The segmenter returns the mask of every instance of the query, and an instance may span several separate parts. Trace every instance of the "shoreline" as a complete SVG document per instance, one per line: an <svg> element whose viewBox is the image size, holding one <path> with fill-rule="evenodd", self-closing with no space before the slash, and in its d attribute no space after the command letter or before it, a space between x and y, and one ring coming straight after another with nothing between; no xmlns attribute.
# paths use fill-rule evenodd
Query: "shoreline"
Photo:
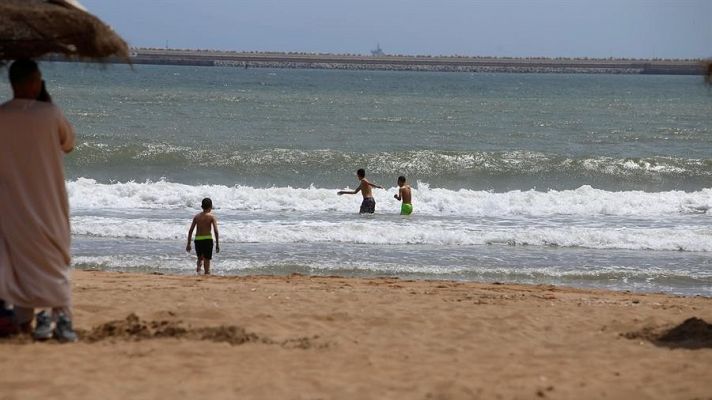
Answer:
<svg viewBox="0 0 712 400"><path fill-rule="evenodd" d="M273 272L257 270L222 272L219 266L213 268L211 277L224 278L279 277L302 276L316 278L327 278L369 280L390 279L408 282L423 282L437 284L444 283L535 287L546 286L566 290L598 291L634 295L657 295L687 298L700 298L712 300L712 296L703 294L667 291L661 289L619 288L593 284L587 285L573 283L551 282L521 282L502 279L472 279L464 278L458 279L451 276L444 276L440 278L426 275L420 276L416 274L393 275L368 272L361 272L350 275L344 274L339 271L315 271L302 268L294 270L285 270ZM197 276L193 268L177 269L160 269L125 267L104 267L92 265L71 265L73 271L167 276L202 278L204 275Z"/></svg>
<svg viewBox="0 0 712 400"><path fill-rule="evenodd" d="M712 341L703 336L712 325L702 325L702 331L687 329L679 342L664 342L661 336L694 317L712 323L712 298L567 288L548 285L495 284L443 281L418 281L390 278L352 278L297 275L277 276L182 276L74 270L73 275L75 326L84 336L79 344L61 345L3 339L0 384L7 399L49 396L57 398L196 398L277 398L300 399L329 398L453 398L623 398L670 399L708 398L712 388L707 371L712 362ZM28 383L27 376L44 376L42 385Z"/></svg>

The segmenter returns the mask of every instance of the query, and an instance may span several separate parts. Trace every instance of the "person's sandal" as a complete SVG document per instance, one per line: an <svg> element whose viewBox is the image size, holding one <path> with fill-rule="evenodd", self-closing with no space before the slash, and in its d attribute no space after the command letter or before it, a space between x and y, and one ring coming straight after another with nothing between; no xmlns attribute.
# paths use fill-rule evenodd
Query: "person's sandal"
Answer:
<svg viewBox="0 0 712 400"><path fill-rule="evenodd" d="M35 330L32 334L32 338L36 340L47 340L52 338L52 317L44 310L39 312L35 318Z"/></svg>
<svg viewBox="0 0 712 400"><path fill-rule="evenodd" d="M52 338L52 330L51 325L52 321L51 316L44 310L36 315L36 321L35 328L33 334L34 340L41 341L47 340Z"/></svg>
<svg viewBox="0 0 712 400"><path fill-rule="evenodd" d="M56 323L54 331L54 338L60 342L64 343L71 342L76 342L78 339L77 335L72 326L72 321L63 314L60 314Z"/></svg>

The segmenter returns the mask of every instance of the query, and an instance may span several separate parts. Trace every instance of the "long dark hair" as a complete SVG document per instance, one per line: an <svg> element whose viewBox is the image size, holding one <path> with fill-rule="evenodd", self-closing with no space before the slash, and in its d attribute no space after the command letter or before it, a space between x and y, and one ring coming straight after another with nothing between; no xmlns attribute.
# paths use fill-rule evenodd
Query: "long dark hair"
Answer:
<svg viewBox="0 0 712 400"><path fill-rule="evenodd" d="M43 79L42 82L41 90L37 98L38 101L49 102L47 103L52 103L52 99L46 88L45 82Z"/></svg>

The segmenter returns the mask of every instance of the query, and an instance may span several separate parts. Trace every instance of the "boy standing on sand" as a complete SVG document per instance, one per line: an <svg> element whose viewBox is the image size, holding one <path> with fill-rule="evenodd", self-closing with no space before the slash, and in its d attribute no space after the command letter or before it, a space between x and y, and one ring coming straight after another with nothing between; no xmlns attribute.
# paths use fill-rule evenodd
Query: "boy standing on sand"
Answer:
<svg viewBox="0 0 712 400"><path fill-rule="evenodd" d="M399 213L402 215L410 215L413 210L411 195L411 187L406 184L406 178L403 176L399 176L397 182L399 189L399 193L393 196L397 200L402 200L401 212Z"/></svg>
<svg viewBox="0 0 712 400"><path fill-rule="evenodd" d="M197 258L197 264L196 273L200 275L201 267L204 265L205 276L210 274L210 264L212 256L213 244L213 239L211 233L211 227L215 234L215 249L218 254L220 250L219 243L219 236L217 224L217 219L211 214L212 208L212 202L210 198L204 198L201 204L202 212L194 216L193 220L188 233L188 239L186 249L187 253L191 251L191 240L194 228L198 227L194 241Z"/></svg>
<svg viewBox="0 0 712 400"><path fill-rule="evenodd" d="M375 212L375 201L372 194L372 187L383 189L383 187L369 182L365 177L365 170L360 168L357 172L357 176L360 182L358 187L352 191L340 191L337 193L338 195L349 194L356 194L360 191L362 192L363 200L359 211L361 214L366 213L371 213L371 214Z"/></svg>

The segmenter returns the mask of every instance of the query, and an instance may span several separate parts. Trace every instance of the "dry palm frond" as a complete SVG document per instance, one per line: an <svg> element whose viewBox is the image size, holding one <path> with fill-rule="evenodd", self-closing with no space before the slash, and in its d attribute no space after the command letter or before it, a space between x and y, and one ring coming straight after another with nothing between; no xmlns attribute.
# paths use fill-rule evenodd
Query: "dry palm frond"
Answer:
<svg viewBox="0 0 712 400"><path fill-rule="evenodd" d="M22 58L35 58L51 53L62 54L69 57L99 60L111 57L116 57L128 60L128 46L124 40L98 18L67 1L57 0L50 1L40 0L0 0L0 60L10 60Z"/></svg>

